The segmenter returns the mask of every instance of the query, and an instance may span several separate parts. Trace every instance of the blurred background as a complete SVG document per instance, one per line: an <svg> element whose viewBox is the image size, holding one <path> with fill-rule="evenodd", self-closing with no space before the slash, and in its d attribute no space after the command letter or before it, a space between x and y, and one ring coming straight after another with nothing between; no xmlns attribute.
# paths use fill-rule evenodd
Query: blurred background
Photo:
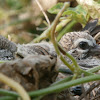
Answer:
<svg viewBox="0 0 100 100"><path fill-rule="evenodd" d="M2 35L8 38L8 39L13 41L17 43L27 43L31 42L34 38L38 37L43 31L47 29L49 25L48 24L46 21L44 16L41 10L36 1L37 0L0 0L0 35ZM56 15L48 13L47 10L59 2L63 2L68 1L71 3L71 7L75 7L77 4L75 0L38 0L38 1L48 17L48 18L50 22L50 25L54 19ZM75 30L78 30L82 27L78 27L78 29L77 29L77 25L74 29Z"/></svg>

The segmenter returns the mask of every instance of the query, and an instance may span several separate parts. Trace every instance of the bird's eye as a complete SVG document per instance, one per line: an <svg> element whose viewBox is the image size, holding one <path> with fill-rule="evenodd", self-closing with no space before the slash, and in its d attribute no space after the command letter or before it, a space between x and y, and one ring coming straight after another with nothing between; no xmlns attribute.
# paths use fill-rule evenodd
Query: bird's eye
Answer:
<svg viewBox="0 0 100 100"><path fill-rule="evenodd" d="M79 43L79 47L84 50L89 48L89 46L87 42L82 41L82 42Z"/></svg>

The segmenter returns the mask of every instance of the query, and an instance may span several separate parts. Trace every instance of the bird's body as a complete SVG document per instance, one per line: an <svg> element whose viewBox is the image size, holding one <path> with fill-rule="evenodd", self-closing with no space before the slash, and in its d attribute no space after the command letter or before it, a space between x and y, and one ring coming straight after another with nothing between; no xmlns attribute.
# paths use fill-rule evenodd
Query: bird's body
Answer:
<svg viewBox="0 0 100 100"><path fill-rule="evenodd" d="M36 43L24 44L20 45L19 43L17 46L17 50L16 54L21 57L23 58L30 55L49 55L56 56L56 54L55 50L53 46L53 44L46 42L42 42L40 43Z"/></svg>

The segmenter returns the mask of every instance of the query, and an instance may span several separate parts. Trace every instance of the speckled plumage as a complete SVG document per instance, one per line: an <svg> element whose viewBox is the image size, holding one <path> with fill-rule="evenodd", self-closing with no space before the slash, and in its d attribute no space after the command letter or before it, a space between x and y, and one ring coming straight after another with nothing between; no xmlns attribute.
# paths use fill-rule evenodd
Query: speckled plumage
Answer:
<svg viewBox="0 0 100 100"><path fill-rule="evenodd" d="M4 37L0 35L0 60L10 60L14 59L14 54L17 50L16 44L10 41Z"/></svg>
<svg viewBox="0 0 100 100"><path fill-rule="evenodd" d="M17 49L16 44L15 43L10 41L4 37L0 35L0 49L6 49L12 52L12 53L16 51Z"/></svg>
<svg viewBox="0 0 100 100"><path fill-rule="evenodd" d="M56 56L56 53L54 49L53 44L51 44L47 42L40 42L42 43L38 43L24 44L20 45L19 43L17 46L17 53L16 54L21 57L23 58L30 55L49 55Z"/></svg>
<svg viewBox="0 0 100 100"><path fill-rule="evenodd" d="M61 38L60 43L63 48L67 51L69 51L75 48L76 48L74 44L76 40L77 41L79 39L83 39L81 38L89 40L94 43L95 43L95 41L92 36L88 34L88 31L84 31L86 32L73 32L67 33Z"/></svg>
<svg viewBox="0 0 100 100"><path fill-rule="evenodd" d="M93 53L92 54L91 49L94 49L96 46L97 45L95 40L94 39L88 32L89 31L82 31L80 32L71 32L67 33L61 38L60 42L59 42L61 46L65 49L65 51L69 53L76 59L78 64L82 67L84 68L82 69L86 69L94 67L100 65L100 60L97 56L96 54L95 56L95 52ZM84 41L88 42L89 46L90 47L85 50L82 50L81 47L80 49L78 44L82 41ZM72 62L68 59L65 59L70 63ZM100 55L100 52L97 54Z"/></svg>

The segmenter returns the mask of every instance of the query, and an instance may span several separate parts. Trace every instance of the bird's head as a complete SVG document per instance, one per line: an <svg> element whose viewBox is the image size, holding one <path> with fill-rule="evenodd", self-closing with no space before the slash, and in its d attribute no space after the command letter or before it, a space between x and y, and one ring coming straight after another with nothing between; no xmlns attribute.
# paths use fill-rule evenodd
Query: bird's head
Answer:
<svg viewBox="0 0 100 100"><path fill-rule="evenodd" d="M86 31L75 32L71 32L67 33L61 38L60 42L61 46L65 49L65 51L70 53L75 57L77 58L78 56L78 59L82 59L88 57L92 55L92 56L99 55L100 55L100 46L97 44L96 43L95 39L89 34L90 32L90 30L84 30Z"/></svg>

